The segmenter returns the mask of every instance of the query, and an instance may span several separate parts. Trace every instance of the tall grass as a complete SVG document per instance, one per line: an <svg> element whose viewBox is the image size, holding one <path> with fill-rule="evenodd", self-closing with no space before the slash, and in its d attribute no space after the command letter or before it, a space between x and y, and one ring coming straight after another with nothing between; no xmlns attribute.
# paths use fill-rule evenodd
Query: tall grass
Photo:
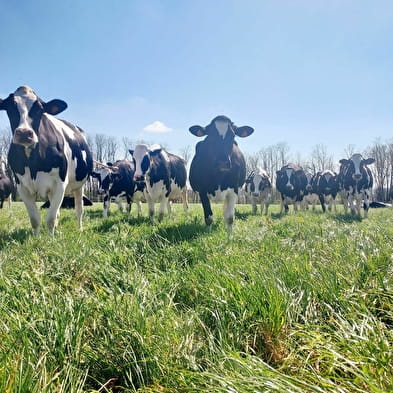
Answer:
<svg viewBox="0 0 393 393"><path fill-rule="evenodd" d="M268 217L252 215L250 206L238 206L233 241L229 240L222 221L220 205L215 207L217 222L210 233L205 230L200 205L191 206L189 217L184 217L181 206L174 206L174 217L151 227L147 218L129 217L113 209L109 218L102 220L100 204L85 210L84 233L77 232L74 211L62 211L59 227L54 238L43 233L37 237L32 236L24 206L15 203L11 212L4 208L0 214L0 392L147 392L393 392L392 328L393 320L392 262L393 248L393 210L371 210L369 219L361 220L342 214L302 212L280 216L276 205Z"/></svg>

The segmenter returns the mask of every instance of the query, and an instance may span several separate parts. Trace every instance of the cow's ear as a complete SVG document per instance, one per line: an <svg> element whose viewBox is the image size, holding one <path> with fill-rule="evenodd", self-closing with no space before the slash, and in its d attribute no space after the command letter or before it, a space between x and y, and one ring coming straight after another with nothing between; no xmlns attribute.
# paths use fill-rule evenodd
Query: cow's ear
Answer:
<svg viewBox="0 0 393 393"><path fill-rule="evenodd" d="M342 159L338 162L341 164L348 164L349 162L349 160L347 159Z"/></svg>
<svg viewBox="0 0 393 393"><path fill-rule="evenodd" d="M149 147L149 154L152 156L159 154L162 150L162 147L158 144L154 144Z"/></svg>
<svg viewBox="0 0 393 393"><path fill-rule="evenodd" d="M109 162L107 162L106 165L112 167L113 165L113 163Z"/></svg>
<svg viewBox="0 0 393 393"><path fill-rule="evenodd" d="M0 110L4 110L5 109L3 103L3 99L0 99Z"/></svg>
<svg viewBox="0 0 393 393"><path fill-rule="evenodd" d="M252 127L246 126L240 126L242 127L237 127L235 131L235 134L240 137L245 138L243 137L247 137L250 135L254 132L254 129Z"/></svg>
<svg viewBox="0 0 393 393"><path fill-rule="evenodd" d="M364 160L364 163L367 165L373 164L375 161L375 159L373 158L368 158Z"/></svg>
<svg viewBox="0 0 393 393"><path fill-rule="evenodd" d="M59 99L55 99L43 104L44 105L44 111L52 115L56 115L64 111L67 107L67 103Z"/></svg>
<svg viewBox="0 0 393 393"><path fill-rule="evenodd" d="M99 176L99 173L92 171L91 174L92 177L95 178L99 178L100 174Z"/></svg>
<svg viewBox="0 0 393 393"><path fill-rule="evenodd" d="M134 150L132 149L130 149L128 150L131 155L132 157L134 153Z"/></svg>
<svg viewBox="0 0 393 393"><path fill-rule="evenodd" d="M194 135L198 137L201 137L207 135L206 131L204 127L198 125L194 125L189 128L189 131Z"/></svg>

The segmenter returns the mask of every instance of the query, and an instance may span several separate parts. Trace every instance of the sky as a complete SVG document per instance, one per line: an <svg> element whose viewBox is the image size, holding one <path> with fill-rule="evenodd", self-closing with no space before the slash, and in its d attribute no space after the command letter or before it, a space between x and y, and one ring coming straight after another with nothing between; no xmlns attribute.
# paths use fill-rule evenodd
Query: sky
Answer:
<svg viewBox="0 0 393 393"><path fill-rule="evenodd" d="M89 135L102 134L164 144L170 152L177 153L188 146L193 150L199 139L188 132L189 127L196 124L206 126L216 115L227 115L237 126L248 125L256 129L252 136L237 140L243 152L251 154L276 143L287 142L292 156L306 156L320 143L337 159L344 157L344 151L350 144L360 153L378 139L385 142L393 139L393 2L389 0L181 0L63 0L1 1L0 28L0 97L5 98L21 85L29 85L45 102L58 97L68 102L68 109L59 116L80 126ZM0 131L9 126L5 113L0 111Z"/></svg>

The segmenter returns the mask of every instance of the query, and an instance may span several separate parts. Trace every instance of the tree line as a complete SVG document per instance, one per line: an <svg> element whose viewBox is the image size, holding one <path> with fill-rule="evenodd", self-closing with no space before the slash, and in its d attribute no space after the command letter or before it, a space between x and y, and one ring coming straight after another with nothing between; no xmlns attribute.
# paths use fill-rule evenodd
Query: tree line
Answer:
<svg viewBox="0 0 393 393"><path fill-rule="evenodd" d="M307 157L303 157L299 154L291 152L290 146L284 141L265 147L254 153L244 152L246 162L247 174L259 167L265 169L271 178L274 185L276 171L290 162L300 165L307 171L314 174L320 171L327 170L338 171L339 163L334 160L334 155L329 153L325 145L321 144L315 145ZM374 176L374 199L386 202L393 200L393 139L385 142L378 139L363 151L357 151L354 145L348 145L343 151L343 158L350 158L353 153L361 153L365 157L374 157L375 163L370 168ZM113 162L119 159L129 158L128 149L139 143L152 143L142 140L137 140L124 136L120 138L104 134L87 134L87 141L95 159L100 162ZM11 142L11 132L8 127L0 131L0 156L5 162ZM194 146L188 145L173 153L180 155L189 163L194 151ZM96 187L95 182L91 181L87 183L87 195L96 196ZM6 164L6 172L12 179L12 174Z"/></svg>

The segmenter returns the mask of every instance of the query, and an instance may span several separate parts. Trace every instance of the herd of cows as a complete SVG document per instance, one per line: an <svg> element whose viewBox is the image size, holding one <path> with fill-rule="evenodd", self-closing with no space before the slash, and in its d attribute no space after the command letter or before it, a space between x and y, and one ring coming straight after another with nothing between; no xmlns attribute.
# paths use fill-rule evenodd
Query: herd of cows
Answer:
<svg viewBox="0 0 393 393"><path fill-rule="evenodd" d="M53 235L59 215L59 211L65 196L72 194L77 217L78 228L82 229L83 200L83 187L90 176L97 179L100 191L104 194L104 218L108 215L111 199L125 197L129 212L133 201L137 204L139 214L141 201L147 201L151 222L155 215L155 204L159 203L158 219L162 219L166 209L171 213L171 200L182 199L184 210L188 210L187 195L187 177L193 190L198 193L203 207L205 223L210 228L214 220L210 201L223 201L224 220L227 230L231 234L238 195L244 184L246 191L252 198L253 210L256 211L258 202L266 215L272 198L272 183L266 171L260 169L253 172L246 178L246 165L244 157L234 137L247 137L255 131L249 126L237 127L227 116L217 116L205 127L196 125L188 129L195 137L206 137L197 143L188 176L185 160L168 152L160 146L140 144L130 151L131 159L120 160L114 163L99 163L93 159L83 131L78 127L54 116L67 109L67 104L58 98L44 103L29 86L21 86L5 99L0 99L0 110L6 110L11 125L12 139L8 155L8 164L14 175L18 192L27 209L34 235L40 232L40 216L36 203L37 196L49 200L46 221L48 232ZM349 159L340 160L340 170L338 174L331 171L319 172L315 175L308 174L299 166L292 164L285 165L276 173L276 188L281 196L281 213L288 210L288 205L293 204L296 211L301 204L304 208L311 204L314 208L319 199L322 209L335 207L335 198L340 192L346 212L348 207L353 214L360 214L362 207L366 218L373 184L372 174L368 166L374 162L373 158L364 159L360 154L355 154ZM11 193L11 183L2 170L0 176L0 201L2 207L4 199Z"/></svg>

